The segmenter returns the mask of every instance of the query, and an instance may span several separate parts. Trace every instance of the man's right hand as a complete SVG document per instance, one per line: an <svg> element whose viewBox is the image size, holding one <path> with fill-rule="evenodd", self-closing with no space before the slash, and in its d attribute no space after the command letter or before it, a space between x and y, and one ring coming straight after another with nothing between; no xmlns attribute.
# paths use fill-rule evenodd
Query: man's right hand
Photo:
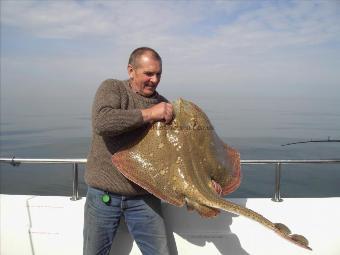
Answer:
<svg viewBox="0 0 340 255"><path fill-rule="evenodd" d="M144 122L149 122L151 123L157 121L165 121L165 123L170 123L173 117L173 108L172 104L163 102L161 102L149 108L143 109L141 110Z"/></svg>

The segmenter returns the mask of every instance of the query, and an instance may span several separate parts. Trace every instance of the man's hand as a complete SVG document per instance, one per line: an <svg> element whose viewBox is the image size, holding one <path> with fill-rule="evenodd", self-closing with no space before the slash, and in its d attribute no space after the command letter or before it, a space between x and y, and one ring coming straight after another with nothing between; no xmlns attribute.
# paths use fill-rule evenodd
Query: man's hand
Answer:
<svg viewBox="0 0 340 255"><path fill-rule="evenodd" d="M155 105L149 108L141 110L144 122L152 122L150 123L157 121L165 121L165 123L170 123L173 117L173 108L172 104L163 102L160 103Z"/></svg>

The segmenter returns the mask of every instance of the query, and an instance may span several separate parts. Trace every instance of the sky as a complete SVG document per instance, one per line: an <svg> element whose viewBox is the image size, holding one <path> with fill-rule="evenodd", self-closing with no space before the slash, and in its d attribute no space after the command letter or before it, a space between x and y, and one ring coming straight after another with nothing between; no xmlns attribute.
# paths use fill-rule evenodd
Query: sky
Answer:
<svg viewBox="0 0 340 255"><path fill-rule="evenodd" d="M54 109L63 106L67 109L88 111L95 92L100 83L107 78L127 79L126 67L129 55L133 49L142 46L148 46L157 50L163 58L163 73L159 91L170 99L181 97L197 98L207 96L263 97L288 96L317 98L321 97L340 98L340 1L172 1L55 1L1 0L1 114L24 111L36 111L49 106Z"/></svg>

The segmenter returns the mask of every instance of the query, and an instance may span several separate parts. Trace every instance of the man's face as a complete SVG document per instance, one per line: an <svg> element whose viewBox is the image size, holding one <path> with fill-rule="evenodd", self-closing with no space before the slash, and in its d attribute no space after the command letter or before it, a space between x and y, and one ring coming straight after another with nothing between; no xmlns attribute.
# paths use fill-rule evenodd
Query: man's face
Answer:
<svg viewBox="0 0 340 255"><path fill-rule="evenodd" d="M160 62L147 54L145 54L138 59L136 67L134 67L129 64L128 67L128 73L130 77L130 84L133 90L134 91L139 94L146 97L152 96L156 89L161 77L162 70L162 66Z"/></svg>

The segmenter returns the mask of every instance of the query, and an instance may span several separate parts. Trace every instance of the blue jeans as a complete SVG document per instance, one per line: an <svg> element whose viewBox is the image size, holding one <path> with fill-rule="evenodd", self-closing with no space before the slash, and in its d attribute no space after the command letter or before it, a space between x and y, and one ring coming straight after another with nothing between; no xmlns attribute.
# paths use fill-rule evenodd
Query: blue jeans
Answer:
<svg viewBox="0 0 340 255"><path fill-rule="evenodd" d="M130 197L109 193L111 199L110 203L106 204L102 201L103 191L90 187L88 187L84 213L84 236L83 255L98 255L109 254L113 240L119 225L121 216L124 216L128 229L130 233L136 242L143 255L165 255L169 253L167 238L164 221L161 211L161 201L155 197L151 195L134 196Z"/></svg>

